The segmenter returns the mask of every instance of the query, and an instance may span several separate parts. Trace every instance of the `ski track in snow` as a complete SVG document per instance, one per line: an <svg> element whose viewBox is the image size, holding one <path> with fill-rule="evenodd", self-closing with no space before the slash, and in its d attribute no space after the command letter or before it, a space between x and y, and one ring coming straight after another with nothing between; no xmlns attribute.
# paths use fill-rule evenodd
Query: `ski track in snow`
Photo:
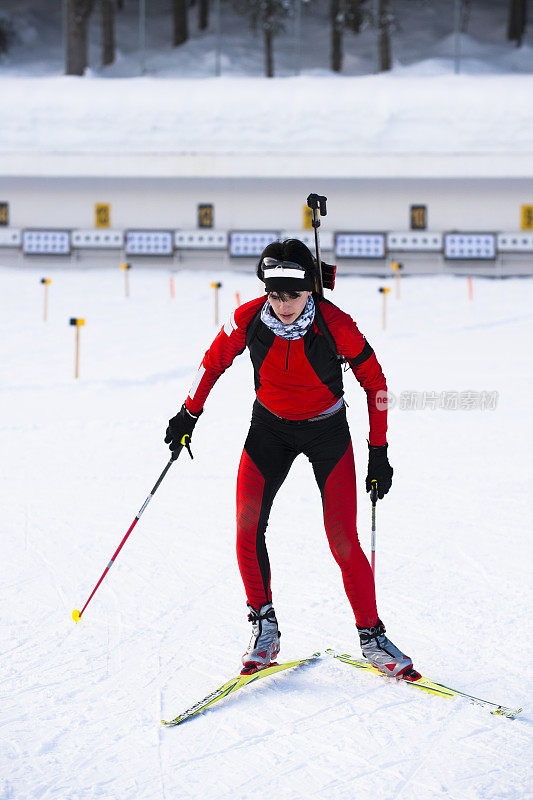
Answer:
<svg viewBox="0 0 533 800"><path fill-rule="evenodd" d="M306 797L344 800L362 794L381 800L522 800L530 796L528 757L531 747L530 637L526 636L530 545L526 476L529 463L531 377L528 373L533 282L475 280L475 301L468 302L465 278L443 277L405 279L400 302L391 295L388 331L382 332L379 280L340 276L333 300L353 315L375 349L396 398L406 391L499 391L497 409L490 411L391 410L389 437L395 483L377 513L377 588L379 609L391 636L428 676L494 701L526 708L514 722L465 703L433 697L358 671L327 658L252 686L177 728L165 731L158 720L178 713L236 674L249 631L234 551L234 480L254 397L248 355L241 356L215 386L193 439L194 462L184 454L171 470L77 626L70 619L72 609L81 608L169 457L162 439L167 421L183 401L204 351L214 336L210 280L222 280L222 320L230 312L237 289L244 301L259 294L257 280L248 274L180 272L178 298L169 299L167 273L138 268L131 275L132 297L123 298L121 276L110 271L53 270L48 323L42 324L40 271L0 268L0 351L2 359L3 529L0 570L6 598L0 617L2 639L0 800L156 800L256 798L258 793L295 800ZM309 464L299 458L276 499L267 533L284 661L330 647L358 654L353 622L323 531L320 500ZM365 397L351 375L344 376L359 483L359 530L364 549L369 549L370 511L364 489L367 426ZM81 340L81 378L73 380L72 314L87 317ZM509 642L520 642L520 661L513 660Z"/></svg>

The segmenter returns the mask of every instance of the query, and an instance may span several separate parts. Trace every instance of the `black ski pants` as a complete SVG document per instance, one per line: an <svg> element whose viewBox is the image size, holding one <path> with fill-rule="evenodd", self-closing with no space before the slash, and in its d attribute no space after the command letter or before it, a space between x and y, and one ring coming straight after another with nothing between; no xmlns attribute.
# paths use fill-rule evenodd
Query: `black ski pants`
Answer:
<svg viewBox="0 0 533 800"><path fill-rule="evenodd" d="M283 483L296 456L302 453L310 460L322 498L325 529L331 551L341 570L345 590L358 624L366 627L376 624L378 619L373 575L368 561L360 546L356 525L356 479L352 445L344 407L337 412L316 421L295 422L278 418L255 400L250 428L240 462L237 483L237 558L248 602L255 609L272 600L269 561L265 537L270 512L275 495ZM298 535L303 533L293 529L288 534Z"/></svg>

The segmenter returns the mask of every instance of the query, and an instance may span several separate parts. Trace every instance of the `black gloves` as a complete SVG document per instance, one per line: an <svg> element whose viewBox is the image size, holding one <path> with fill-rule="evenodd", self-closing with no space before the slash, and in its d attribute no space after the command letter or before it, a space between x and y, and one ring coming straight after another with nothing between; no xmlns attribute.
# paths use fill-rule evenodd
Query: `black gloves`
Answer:
<svg viewBox="0 0 533 800"><path fill-rule="evenodd" d="M187 410L184 403L176 416L169 420L164 441L168 444L174 456L178 454L182 446L188 447L196 421L203 411L193 414ZM182 443L183 436L188 436L186 442Z"/></svg>
<svg viewBox="0 0 533 800"><path fill-rule="evenodd" d="M366 480L366 491L371 492L371 484L373 480L377 480L377 488L378 498L381 500L391 487L392 482L393 470L388 461L387 452L388 445L378 446L373 446L369 444L369 453L368 472Z"/></svg>

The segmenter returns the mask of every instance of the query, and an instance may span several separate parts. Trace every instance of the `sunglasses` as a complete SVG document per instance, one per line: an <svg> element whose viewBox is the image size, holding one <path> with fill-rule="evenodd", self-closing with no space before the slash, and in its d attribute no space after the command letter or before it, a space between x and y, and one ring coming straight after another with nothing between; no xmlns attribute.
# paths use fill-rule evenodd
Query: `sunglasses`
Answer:
<svg viewBox="0 0 533 800"><path fill-rule="evenodd" d="M265 257L263 260L263 266L267 268L274 268L279 267L283 268L296 269L305 272L305 269L301 265L294 262L280 260L276 258L272 257Z"/></svg>

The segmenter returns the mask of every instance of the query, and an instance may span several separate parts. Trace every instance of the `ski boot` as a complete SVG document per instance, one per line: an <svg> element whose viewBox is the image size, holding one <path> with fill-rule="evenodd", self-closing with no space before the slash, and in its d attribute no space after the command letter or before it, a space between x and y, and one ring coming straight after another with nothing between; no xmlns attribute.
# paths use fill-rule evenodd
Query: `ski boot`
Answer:
<svg viewBox="0 0 533 800"><path fill-rule="evenodd" d="M280 633L278 629L277 621L272 603L270 602L255 610L251 605L247 604L249 609L248 619L252 624L252 636L246 652L242 657L243 667L240 674L246 675L268 667L276 663L274 660L280 651Z"/></svg>
<svg viewBox="0 0 533 800"><path fill-rule="evenodd" d="M368 659L375 668L386 675L413 682L419 680L421 676L413 667L412 660L401 652L385 635L386 629L379 618L375 626L366 628L357 626L362 650L364 657Z"/></svg>

